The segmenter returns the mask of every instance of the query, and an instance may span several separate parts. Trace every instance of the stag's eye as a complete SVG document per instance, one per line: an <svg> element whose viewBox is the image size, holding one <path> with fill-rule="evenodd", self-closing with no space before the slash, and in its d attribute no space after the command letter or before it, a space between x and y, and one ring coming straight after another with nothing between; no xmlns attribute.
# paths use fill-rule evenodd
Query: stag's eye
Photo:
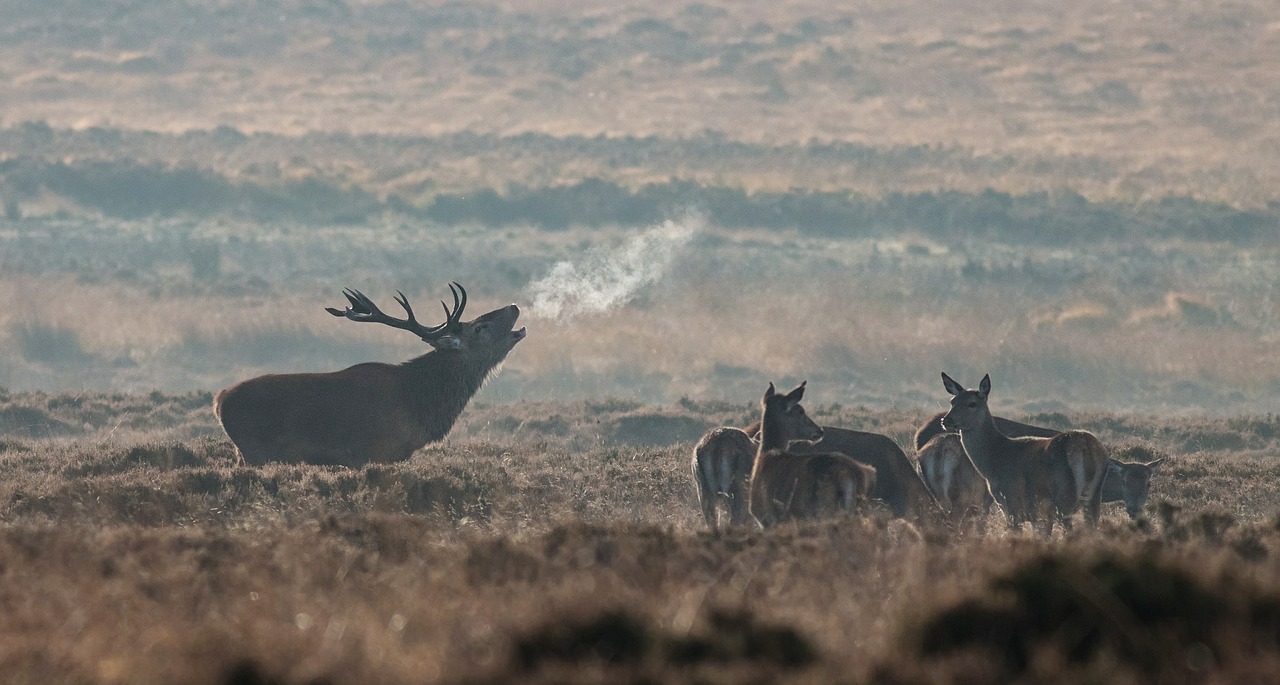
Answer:
<svg viewBox="0 0 1280 685"><path fill-rule="evenodd" d="M976 408L977 404L976 401L971 401L967 404L969 408Z"/></svg>

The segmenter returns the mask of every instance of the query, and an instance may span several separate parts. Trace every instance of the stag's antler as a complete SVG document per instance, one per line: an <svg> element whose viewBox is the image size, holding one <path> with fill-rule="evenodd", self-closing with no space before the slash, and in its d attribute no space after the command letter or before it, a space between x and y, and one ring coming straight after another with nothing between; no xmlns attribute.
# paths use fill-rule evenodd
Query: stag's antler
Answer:
<svg viewBox="0 0 1280 685"><path fill-rule="evenodd" d="M456 330L467 301L466 291L459 283L449 283L454 300L454 306L452 310L441 300L446 316L446 322L436 327L426 327L417 322L406 297L401 291L397 290L396 300L407 313L408 319L397 319L382 312L366 295L355 289L346 289L342 292L351 305L342 310L326 307L326 311L335 316L342 317L358 322L373 322L412 332L428 343L434 342Z"/></svg>

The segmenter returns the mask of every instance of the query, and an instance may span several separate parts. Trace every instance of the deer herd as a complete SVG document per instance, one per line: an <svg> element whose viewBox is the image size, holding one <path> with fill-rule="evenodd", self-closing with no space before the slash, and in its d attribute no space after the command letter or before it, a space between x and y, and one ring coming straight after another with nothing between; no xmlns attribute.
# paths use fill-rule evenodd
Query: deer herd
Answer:
<svg viewBox="0 0 1280 685"><path fill-rule="evenodd" d="M691 466L705 523L713 530L754 524L767 528L788 521L850 514L873 502L893 516L921 520L945 517L958 523L1000 507L1014 528L1026 523L1047 534L1056 522L1066 530L1078 510L1089 524L1096 523L1102 503L1121 501L1130 517L1137 518L1145 505L1152 475L1162 460L1128 464L1111 459L1094 434L1079 430L1060 432L994 416L987 405L992 383L984 376L977 389L966 389L943 372L943 387L951 396L950 410L929 419L917 431L914 444L919 469L892 438L879 434L817 425L801 405L805 383L782 395L770 383L761 400L759 420L746 427L720 427L707 432L695 445ZM214 400L214 412L244 463L256 466L275 461L360 467L368 463L406 460L420 447L444 438L468 402L527 332L514 328L520 309L513 303L466 322L460 320L468 299L465 289L454 282L452 308L443 302L445 322L430 328L419 323L403 292L396 297L407 318L391 318L358 290L343 291L349 305L342 309L325 308L330 314L357 322L378 323L415 334L434 349L402 364L364 363L330 373L269 374L247 380L221 391Z"/></svg>
<svg viewBox="0 0 1280 685"><path fill-rule="evenodd" d="M804 382L784 396L770 383L761 401L761 420L744 430L730 427L711 429L695 446L691 465L706 525L713 530L722 529L721 510L728 514L729 527L754 522L765 529L786 520L834 516L854 511L861 503L876 501L894 516L924 520L945 516L957 523L988 512L994 503L1003 510L1012 528L1027 523L1047 535L1055 522L1069 530L1073 514L1082 509L1086 522L1096 524L1102 503L1122 501L1130 518L1138 518L1146 502L1151 478L1162 459L1140 464L1114 461L1094 435L1081 429L1061 432L992 416L987 401L992 386L987 375L976 390L966 389L943 372L943 386L952 397L950 411L930 417L914 436L919 472L891 437L816 424L803 409Z"/></svg>

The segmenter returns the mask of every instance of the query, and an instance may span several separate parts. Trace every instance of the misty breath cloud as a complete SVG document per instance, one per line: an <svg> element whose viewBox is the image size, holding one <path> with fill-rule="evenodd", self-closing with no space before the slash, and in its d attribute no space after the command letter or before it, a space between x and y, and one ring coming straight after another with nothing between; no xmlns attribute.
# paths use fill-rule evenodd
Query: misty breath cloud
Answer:
<svg viewBox="0 0 1280 685"><path fill-rule="evenodd" d="M534 317L567 320L583 314L602 313L628 302L639 290L660 280L670 268L680 250L687 245L705 222L700 216L690 216L678 221L669 220L652 227L612 249L599 248L588 251L580 260L558 262L547 276L528 285L525 291L532 302L530 315Z"/></svg>

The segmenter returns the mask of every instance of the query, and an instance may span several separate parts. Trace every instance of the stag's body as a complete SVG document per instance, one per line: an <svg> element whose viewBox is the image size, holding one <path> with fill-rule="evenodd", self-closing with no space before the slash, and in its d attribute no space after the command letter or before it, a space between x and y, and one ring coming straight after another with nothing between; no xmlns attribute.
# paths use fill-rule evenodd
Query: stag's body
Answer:
<svg viewBox="0 0 1280 685"><path fill-rule="evenodd" d="M748 501L748 484L757 449L756 444L744 431L731 427L712 428L701 438L694 449L691 465L705 522L713 531L721 529L719 517L720 504L729 512L729 526L743 525L749 520Z"/></svg>
<svg viewBox="0 0 1280 685"><path fill-rule="evenodd" d="M371 463L405 460L419 447L444 438L472 396L526 332L511 330L520 312L514 303L465 323L459 320L466 302L465 290L460 301L456 292L453 312L447 309L447 323L431 328L419 325L402 294L399 300L409 314L407 321L389 318L358 291L347 291L351 306L344 311L329 309L330 313L357 321L381 323L413 332L437 349L402 364L364 363L331 373L270 374L247 380L220 392L214 400L214 412L245 462L254 466L274 461L355 466Z"/></svg>
<svg viewBox="0 0 1280 685"><path fill-rule="evenodd" d="M875 469L876 477L868 497L882 501L897 518L909 517L926 518L938 514L939 505L904 452L893 439L881 434L822 425L823 436L815 443L798 442L790 447L789 451L798 454L841 453ZM748 435L758 437L761 423L755 422L745 429Z"/></svg>
<svg viewBox="0 0 1280 685"><path fill-rule="evenodd" d="M1056 519L1067 528L1070 516L1083 504L1086 521L1095 524L1099 514L1102 481L1106 471L1107 457L1105 449L1092 434L1085 431L1069 431L1050 438L1023 437L1011 438L999 432L987 405L990 383L989 377L984 377L978 390L966 390L944 373L942 377L947 391L953 395L951 408L944 417L942 425L959 430L961 443L973 466L987 482L992 496L1004 509L1014 526L1030 520L1047 533Z"/></svg>
<svg viewBox="0 0 1280 685"><path fill-rule="evenodd" d="M875 469L840 453L799 454L792 451L788 446L799 441L812 442L822 437L824 431L806 415L799 403L804 391L803 383L786 395L776 394L771 382L761 402L762 413L759 445L750 478L750 513L764 529L792 519L807 519L853 512L859 500L865 499L876 479Z"/></svg>

